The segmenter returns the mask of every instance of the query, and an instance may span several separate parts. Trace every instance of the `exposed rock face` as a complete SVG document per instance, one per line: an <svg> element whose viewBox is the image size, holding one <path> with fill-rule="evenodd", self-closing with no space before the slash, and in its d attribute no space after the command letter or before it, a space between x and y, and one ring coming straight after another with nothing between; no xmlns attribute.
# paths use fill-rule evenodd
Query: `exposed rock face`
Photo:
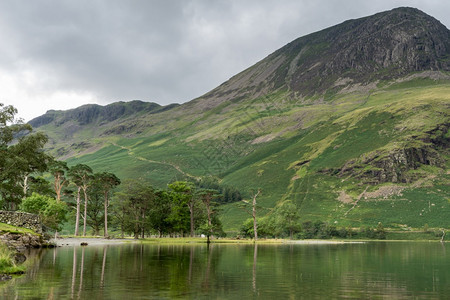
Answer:
<svg viewBox="0 0 450 300"><path fill-rule="evenodd" d="M411 175L407 174L407 171L416 169L420 167L420 165L428 165L440 167L444 166L445 162L440 156L438 152L430 148L408 148L404 149L398 149L394 150L387 155L379 156L376 153L372 156L362 161L355 164L350 163L343 168L340 172L341 175L352 173L353 176L365 178L375 184L387 182L400 183L398 182L409 183L418 178L412 178ZM368 165L371 167L367 169L363 167Z"/></svg>
<svg viewBox="0 0 450 300"><path fill-rule="evenodd" d="M389 80L403 77L413 72L422 71L450 71L450 31L436 19L415 8L402 7L363 18L347 21L338 25L301 37L286 45L253 66L235 76L207 94L198 99L198 103L210 109L225 101L237 101L251 97L257 97L274 90L282 88L292 91L294 97L303 97L322 93L331 88L336 91L352 86L364 86L379 80Z"/></svg>
<svg viewBox="0 0 450 300"><path fill-rule="evenodd" d="M9 248L14 249L20 252L28 248L36 248L47 247L49 243L42 235L35 235L28 233L7 233L0 235L0 241L6 244Z"/></svg>
<svg viewBox="0 0 450 300"><path fill-rule="evenodd" d="M351 20L324 30L298 39L282 49L284 54L296 60L295 68L287 78L290 89L300 92L313 89L318 90L324 90L340 81L345 85L358 82L364 83L375 80L390 79L402 76L415 71L436 70L450 70L450 31L437 20L416 9L410 8L399 8L360 19ZM341 78L347 78L344 83Z"/></svg>
<svg viewBox="0 0 450 300"><path fill-rule="evenodd" d="M424 165L434 166L440 168L445 169L445 157L450 154L450 143L449 132L450 124L444 123L439 125L434 129L425 133L426 134L416 141L415 146L409 146L402 148L395 148L389 151L375 151L365 155L359 159L347 161L342 168L333 170L321 170L324 172L332 173L341 176L350 176L363 179L367 183L377 184L386 182L399 183L409 183L419 179L414 177L416 175L407 172L410 170L415 170Z"/></svg>
<svg viewBox="0 0 450 300"><path fill-rule="evenodd" d="M26 228L30 229L38 233L42 233L42 223L40 217L37 215L23 212L9 211L0 211L0 222L3 223L14 226Z"/></svg>

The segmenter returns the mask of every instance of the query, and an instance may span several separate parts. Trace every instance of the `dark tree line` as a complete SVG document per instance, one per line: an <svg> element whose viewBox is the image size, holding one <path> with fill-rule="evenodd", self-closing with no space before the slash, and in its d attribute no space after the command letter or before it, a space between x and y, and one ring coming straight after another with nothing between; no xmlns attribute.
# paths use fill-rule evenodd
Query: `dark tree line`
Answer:
<svg viewBox="0 0 450 300"><path fill-rule="evenodd" d="M144 237L150 235L155 235L159 237L166 236L194 236L200 234L207 236L209 242L209 237L213 235L220 236L224 235L218 215L218 209L216 200L220 195L217 190L196 188L194 184L184 181L179 181L169 184L167 190L158 190L149 185L137 180L131 180L124 183L122 190L115 195L113 206L113 211L116 225L120 231L122 236L126 234L132 234L135 238Z"/></svg>
<svg viewBox="0 0 450 300"><path fill-rule="evenodd" d="M215 190L219 193L216 199L216 202L222 204L236 202L241 201L243 198L240 191L237 188L222 184L220 184L217 178L208 176L210 177L205 177L195 182L195 186L200 189L208 189Z"/></svg>

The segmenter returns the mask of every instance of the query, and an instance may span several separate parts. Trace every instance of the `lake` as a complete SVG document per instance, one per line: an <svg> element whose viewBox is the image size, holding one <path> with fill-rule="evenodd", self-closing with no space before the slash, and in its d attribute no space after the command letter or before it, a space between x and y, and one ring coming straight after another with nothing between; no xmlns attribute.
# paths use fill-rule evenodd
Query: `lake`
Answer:
<svg viewBox="0 0 450 300"><path fill-rule="evenodd" d="M433 242L370 242L350 244L260 244L256 245L242 244L211 244L209 248L204 244L179 245L129 244L104 246L68 247L34 250L29 253L28 270L25 275L0 284L0 298L5 299L170 299L245 299L249 298L268 299L379 299L384 298L407 299L416 298L437 299L448 298L450 294L450 245Z"/></svg>

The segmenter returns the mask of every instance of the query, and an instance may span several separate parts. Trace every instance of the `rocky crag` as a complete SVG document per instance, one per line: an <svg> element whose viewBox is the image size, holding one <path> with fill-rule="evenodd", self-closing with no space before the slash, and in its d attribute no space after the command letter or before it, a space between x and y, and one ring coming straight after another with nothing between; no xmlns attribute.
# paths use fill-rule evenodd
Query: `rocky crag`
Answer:
<svg viewBox="0 0 450 300"><path fill-rule="evenodd" d="M40 217L37 215L23 212L7 211L0 211L0 222L11 226L16 229L8 230L0 233L0 241L6 244L10 248L21 252L28 248L37 248L50 246L49 240L44 233ZM28 232L21 230L23 228L29 229Z"/></svg>

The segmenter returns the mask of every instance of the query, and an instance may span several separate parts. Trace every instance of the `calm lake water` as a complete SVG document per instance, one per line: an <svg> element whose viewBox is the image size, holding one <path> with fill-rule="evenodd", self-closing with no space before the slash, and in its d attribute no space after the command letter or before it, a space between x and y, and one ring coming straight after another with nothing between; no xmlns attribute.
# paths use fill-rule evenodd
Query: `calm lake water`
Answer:
<svg viewBox="0 0 450 300"><path fill-rule="evenodd" d="M450 244L418 242L374 242L365 244L303 245L296 244L270 245L245 245L233 244L211 245L208 250L207 245L152 245L130 244L107 246L67 247L40 250L30 254L28 273L22 276L0 284L0 299L170 299L174 298L207 299L346 299L409 299L413 298L442 299L450 297Z"/></svg>

